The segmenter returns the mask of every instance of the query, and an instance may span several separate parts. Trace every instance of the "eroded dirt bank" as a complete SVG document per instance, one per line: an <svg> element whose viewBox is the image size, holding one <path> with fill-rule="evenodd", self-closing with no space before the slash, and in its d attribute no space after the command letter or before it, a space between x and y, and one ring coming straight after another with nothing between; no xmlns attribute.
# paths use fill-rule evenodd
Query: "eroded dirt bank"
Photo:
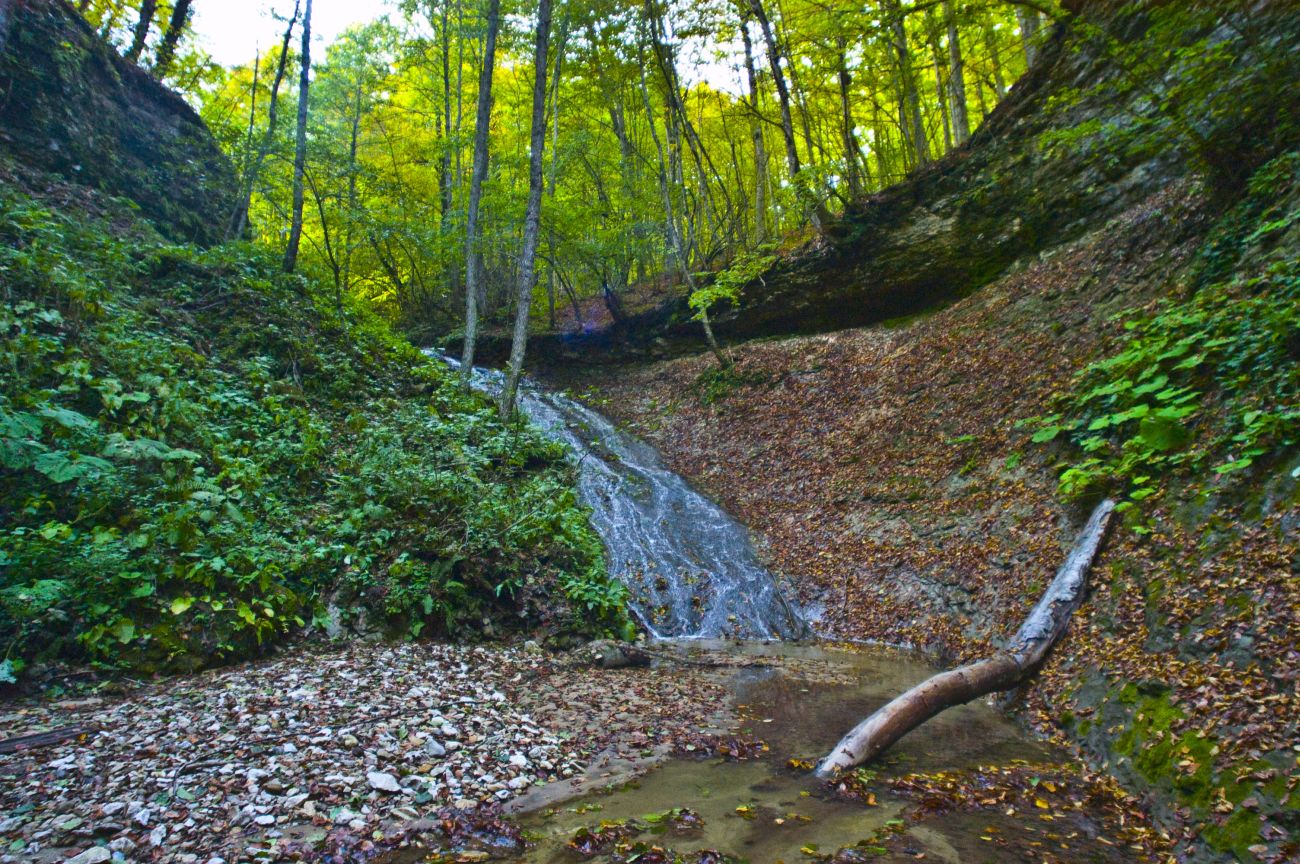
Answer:
<svg viewBox="0 0 1300 864"><path fill-rule="evenodd" d="M1010 633L1050 578L1082 516L1060 504L1051 450L1033 445L1018 421L1044 413L1077 370L1125 337L1117 313L1150 302L1189 255L1203 226L1193 188L1181 182L1164 190L1083 239L1023 265L975 295L922 319L824 335L745 344L735 348L738 384L711 384L707 355L621 369L587 392L593 402L657 444L671 463L753 528L774 568L789 577L804 602L820 610L822 632L842 637L912 643L953 658L974 656ZM1291 625L1300 603L1294 560L1295 497L1283 488L1292 481L1263 479L1269 490L1251 500L1212 496L1156 508L1147 534L1120 530L1096 570L1091 599L1030 696L1024 715L1044 732L1074 742L1098 766L1151 795L1152 807L1182 835L1181 854L1208 860L1292 860L1297 811L1297 677L1300 659ZM591 379L570 378L578 393Z"/></svg>

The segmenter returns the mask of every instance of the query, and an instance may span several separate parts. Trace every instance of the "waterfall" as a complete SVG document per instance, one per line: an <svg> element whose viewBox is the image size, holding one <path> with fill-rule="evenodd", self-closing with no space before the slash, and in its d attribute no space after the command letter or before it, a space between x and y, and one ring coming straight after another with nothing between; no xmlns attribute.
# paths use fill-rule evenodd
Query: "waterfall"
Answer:
<svg viewBox="0 0 1300 864"><path fill-rule="evenodd" d="M521 384L519 407L548 436L567 444L579 469L578 490L581 501L592 510L591 522L605 546L610 574L628 586L632 611L649 632L656 637L697 638L800 638L809 630L794 605L782 595L774 577L759 563L746 529L664 466L656 450L579 402L526 381ZM492 395L499 392L504 379L500 372L475 368L473 386ZM455 367L455 360L441 358Z"/></svg>

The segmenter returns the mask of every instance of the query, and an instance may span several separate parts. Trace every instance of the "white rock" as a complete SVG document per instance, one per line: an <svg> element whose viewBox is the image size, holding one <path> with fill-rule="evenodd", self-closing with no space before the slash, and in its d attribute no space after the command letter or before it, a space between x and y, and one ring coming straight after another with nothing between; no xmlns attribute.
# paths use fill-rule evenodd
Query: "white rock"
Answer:
<svg viewBox="0 0 1300 864"><path fill-rule="evenodd" d="M96 846L82 852L65 863L68 864L100 864L111 860L112 854L107 847Z"/></svg>
<svg viewBox="0 0 1300 864"><path fill-rule="evenodd" d="M151 811L146 808L145 809L141 809L134 813L133 820L142 827L147 827L151 818Z"/></svg>
<svg viewBox="0 0 1300 864"><path fill-rule="evenodd" d="M445 755L447 750L441 743L434 739L430 738L425 743L424 747L425 751L429 756L436 757L441 757Z"/></svg>
<svg viewBox="0 0 1300 864"><path fill-rule="evenodd" d="M528 758L518 753L513 753L509 758L509 764L515 767L523 769L529 767L529 762Z"/></svg>
<svg viewBox="0 0 1300 864"><path fill-rule="evenodd" d="M274 816L270 814L266 814L256 817L254 821L257 825L267 827L275 824L276 820Z"/></svg>
<svg viewBox="0 0 1300 864"><path fill-rule="evenodd" d="M371 787L380 791L392 793L400 792L401 788L397 780L393 775L382 772L367 772L367 779Z"/></svg>
<svg viewBox="0 0 1300 864"><path fill-rule="evenodd" d="M159 825L150 832L149 839L150 845L157 847L162 846L167 837L167 829L165 825Z"/></svg>
<svg viewBox="0 0 1300 864"><path fill-rule="evenodd" d="M507 785L512 789L518 790L528 786L531 782L530 778L524 774L511 779Z"/></svg>

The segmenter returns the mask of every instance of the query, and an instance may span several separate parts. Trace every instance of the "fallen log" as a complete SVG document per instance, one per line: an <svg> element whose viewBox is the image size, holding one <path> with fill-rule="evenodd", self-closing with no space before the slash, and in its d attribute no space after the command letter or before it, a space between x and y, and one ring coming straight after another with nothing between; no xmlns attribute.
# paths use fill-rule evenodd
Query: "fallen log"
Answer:
<svg viewBox="0 0 1300 864"><path fill-rule="evenodd" d="M43 732L9 738L0 740L0 754L7 754L36 748L56 745L70 740L77 739L94 734L95 730L79 724Z"/></svg>
<svg viewBox="0 0 1300 864"><path fill-rule="evenodd" d="M1032 676L1067 629L1070 618L1083 600L1088 572L1102 546L1115 505L1107 499L1097 506L1056 576L1007 647L992 657L957 669L939 673L892 700L853 728L819 764L815 772L818 777L831 778L843 771L877 757L913 729L948 708L971 701L984 695L1014 688Z"/></svg>

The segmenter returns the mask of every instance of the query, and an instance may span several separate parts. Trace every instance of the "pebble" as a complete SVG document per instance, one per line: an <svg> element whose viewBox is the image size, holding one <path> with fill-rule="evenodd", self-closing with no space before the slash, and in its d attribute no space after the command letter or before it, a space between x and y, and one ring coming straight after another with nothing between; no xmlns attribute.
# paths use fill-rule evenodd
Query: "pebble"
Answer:
<svg viewBox="0 0 1300 864"><path fill-rule="evenodd" d="M393 793L402 791L396 778L391 774L380 772L367 772L367 779L371 787L380 791Z"/></svg>
<svg viewBox="0 0 1300 864"><path fill-rule="evenodd" d="M441 743L434 739L430 738L425 743L425 751L429 756L440 757L446 755L447 750Z"/></svg>
<svg viewBox="0 0 1300 864"><path fill-rule="evenodd" d="M112 852L106 847L96 846L84 851L67 861L66 864L100 864L112 860Z"/></svg>

